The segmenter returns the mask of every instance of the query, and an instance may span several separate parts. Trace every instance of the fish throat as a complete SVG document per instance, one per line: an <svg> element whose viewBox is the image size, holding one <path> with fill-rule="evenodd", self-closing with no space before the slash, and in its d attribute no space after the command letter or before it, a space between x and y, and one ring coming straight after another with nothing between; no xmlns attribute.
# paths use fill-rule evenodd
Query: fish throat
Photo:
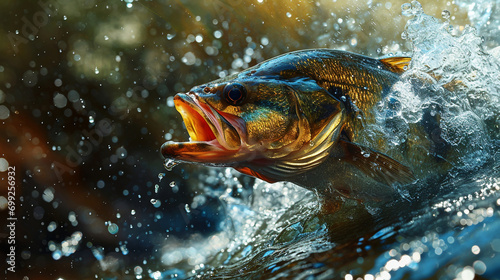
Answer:
<svg viewBox="0 0 500 280"><path fill-rule="evenodd" d="M186 127L188 133L192 141L204 141L208 142L217 139L211 127L214 127L214 125L209 125L209 124L202 115L195 110L190 106L186 105L186 103L180 103L179 105L175 105L182 118Z"/></svg>

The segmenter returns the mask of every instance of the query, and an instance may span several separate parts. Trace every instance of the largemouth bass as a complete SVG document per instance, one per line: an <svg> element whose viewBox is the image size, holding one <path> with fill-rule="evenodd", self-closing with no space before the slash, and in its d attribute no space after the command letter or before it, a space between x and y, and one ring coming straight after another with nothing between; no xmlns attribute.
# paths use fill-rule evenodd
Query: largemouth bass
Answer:
<svg viewBox="0 0 500 280"><path fill-rule="evenodd" d="M167 142L160 148L164 157L178 161L202 163L207 165L232 167L243 173L270 182L287 181L328 196L339 195L357 199L381 199L390 194L395 186L409 184L416 179L409 166L375 149L384 146L376 143L372 148L355 142L365 126L375 123L373 108L390 90L410 61L409 57L392 57L379 60L349 52L324 49L291 52L263 62L242 72L195 87L186 93L178 93L174 99L175 107L182 117L190 137L190 142Z"/></svg>

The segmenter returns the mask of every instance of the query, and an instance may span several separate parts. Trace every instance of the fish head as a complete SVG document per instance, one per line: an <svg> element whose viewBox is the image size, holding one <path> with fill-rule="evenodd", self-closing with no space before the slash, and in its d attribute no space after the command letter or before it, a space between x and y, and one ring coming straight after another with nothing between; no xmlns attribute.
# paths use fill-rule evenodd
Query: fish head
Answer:
<svg viewBox="0 0 500 280"><path fill-rule="evenodd" d="M285 79L279 76L267 75L260 76L247 74L235 76L195 87L186 93L178 93L174 98L175 107L182 117L190 138L190 142L165 142L161 150L164 157L180 161L195 162L211 165L234 167L245 173L259 177L247 170L258 170L258 173L269 173L265 177L272 181L282 180L283 174L272 174L266 171L267 166L276 166L283 162L304 161L305 166L311 161L316 162L322 158L321 153L326 155L332 143L337 140L342 126L343 104L331 96L313 80L306 78Z"/></svg>

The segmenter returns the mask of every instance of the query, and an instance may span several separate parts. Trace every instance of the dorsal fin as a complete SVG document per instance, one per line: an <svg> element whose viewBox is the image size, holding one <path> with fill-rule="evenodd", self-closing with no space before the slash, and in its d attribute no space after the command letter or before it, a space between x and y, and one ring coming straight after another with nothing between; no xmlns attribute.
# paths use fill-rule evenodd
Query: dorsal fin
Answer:
<svg viewBox="0 0 500 280"><path fill-rule="evenodd" d="M386 66L393 72L398 73L402 73L405 71L411 60L411 57L390 57L386 58L380 59L380 63L381 62Z"/></svg>

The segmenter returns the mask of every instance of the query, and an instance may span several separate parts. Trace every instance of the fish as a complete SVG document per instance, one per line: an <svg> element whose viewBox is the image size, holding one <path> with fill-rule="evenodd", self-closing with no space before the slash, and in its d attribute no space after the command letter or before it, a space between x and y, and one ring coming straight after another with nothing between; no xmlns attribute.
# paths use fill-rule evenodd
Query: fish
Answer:
<svg viewBox="0 0 500 280"><path fill-rule="evenodd" d="M291 52L272 58L240 72L194 87L186 93L177 93L174 98L175 109L180 113L190 138L187 142L167 141L161 147L161 153L165 159L215 166L231 167L243 173L271 183L280 182L290 182L325 196L379 201L391 196L398 187L410 184L415 181L415 176L410 167L379 150L355 142L365 127L376 122L373 107L387 95L411 61L411 57L389 57L378 59L345 51L329 49L311 49Z"/></svg>

